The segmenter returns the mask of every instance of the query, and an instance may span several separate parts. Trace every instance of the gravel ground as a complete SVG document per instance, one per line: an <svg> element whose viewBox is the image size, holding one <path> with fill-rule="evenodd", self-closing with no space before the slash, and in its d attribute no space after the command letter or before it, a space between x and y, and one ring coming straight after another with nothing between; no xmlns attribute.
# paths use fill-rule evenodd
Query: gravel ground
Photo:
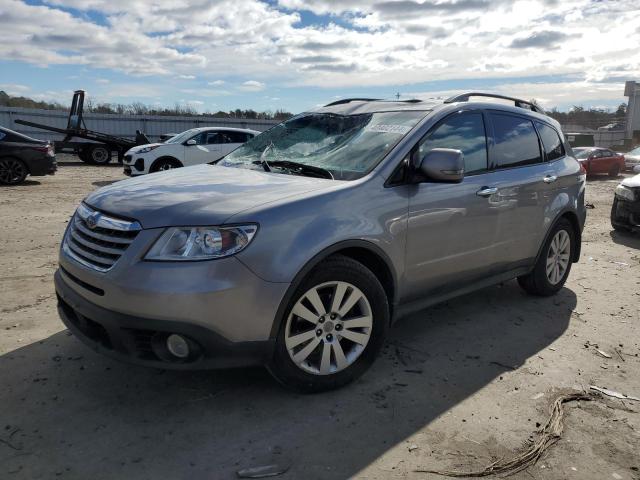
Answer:
<svg viewBox="0 0 640 480"><path fill-rule="evenodd" d="M405 318L393 329L383 356L360 381L339 391L306 397L281 390L261 368L208 372L180 373L128 366L94 354L69 334L57 317L52 279L61 234L76 205L90 190L123 178L120 166L90 167L62 154L56 176L35 178L20 186L0 188L0 286L2 294L0 322L0 478L148 479L232 479L240 468L272 464L291 466L280 478L295 479L355 478L442 478L416 469L477 469L518 451L547 417L547 408L558 393L597 385L640 397L640 238L613 232L608 221L616 180L599 178L588 181L587 200L596 207L589 211L581 261L574 266L566 287L556 297L543 299L526 296L514 281L474 293ZM640 403L603 397L566 405L565 430L561 440L532 467L511 477L542 479L640 479Z"/></svg>

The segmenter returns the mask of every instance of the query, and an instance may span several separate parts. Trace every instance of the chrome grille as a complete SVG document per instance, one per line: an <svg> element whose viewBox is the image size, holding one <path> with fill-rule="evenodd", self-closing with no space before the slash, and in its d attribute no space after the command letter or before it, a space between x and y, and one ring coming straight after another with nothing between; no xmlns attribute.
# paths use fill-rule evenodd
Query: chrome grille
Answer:
<svg viewBox="0 0 640 480"><path fill-rule="evenodd" d="M105 272L112 268L136 237L141 228L140 223L114 218L81 204L72 219L63 242L63 251L80 263L98 271Z"/></svg>

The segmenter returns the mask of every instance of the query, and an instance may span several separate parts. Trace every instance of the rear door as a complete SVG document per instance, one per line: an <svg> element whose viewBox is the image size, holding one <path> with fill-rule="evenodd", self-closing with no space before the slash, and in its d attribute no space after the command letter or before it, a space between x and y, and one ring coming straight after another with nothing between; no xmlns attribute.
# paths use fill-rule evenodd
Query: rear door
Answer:
<svg viewBox="0 0 640 480"><path fill-rule="evenodd" d="M224 156L240 146L248 140L248 134L244 132L234 131L226 131L224 132L229 142L224 144L222 150Z"/></svg>
<svg viewBox="0 0 640 480"><path fill-rule="evenodd" d="M489 151L489 162L493 171L491 185L497 192L488 198L491 208L499 212L498 239L502 248L499 253L500 257L501 270L508 270L529 264L530 260L535 257L545 232L545 212L549 205L551 184L557 179L551 166L545 160L533 121L528 117L510 113L494 111L490 113L492 142Z"/></svg>
<svg viewBox="0 0 640 480"><path fill-rule="evenodd" d="M428 292L438 292L458 288L488 274L492 269L501 247L497 242L498 212L492 208L486 197L477 194L489 185L491 175L488 171L486 134L484 116L480 110L457 112L447 117L428 132L415 148L412 155L415 165L433 148L451 148L463 151L465 163L465 177L461 183L439 183L426 181L409 186L409 215L407 239L405 272L406 280L406 301L418 299Z"/></svg>

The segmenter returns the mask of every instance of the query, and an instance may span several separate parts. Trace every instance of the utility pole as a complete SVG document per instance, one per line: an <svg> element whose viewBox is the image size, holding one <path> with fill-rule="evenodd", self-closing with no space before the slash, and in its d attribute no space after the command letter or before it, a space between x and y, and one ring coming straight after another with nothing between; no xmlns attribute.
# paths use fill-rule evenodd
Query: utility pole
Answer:
<svg viewBox="0 0 640 480"><path fill-rule="evenodd" d="M395 96L398 101L401 95L398 91L395 95Z"/></svg>

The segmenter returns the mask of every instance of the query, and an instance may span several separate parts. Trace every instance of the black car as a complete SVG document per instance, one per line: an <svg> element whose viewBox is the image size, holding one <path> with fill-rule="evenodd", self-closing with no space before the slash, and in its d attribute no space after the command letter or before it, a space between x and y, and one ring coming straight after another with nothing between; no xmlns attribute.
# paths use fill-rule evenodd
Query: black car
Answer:
<svg viewBox="0 0 640 480"><path fill-rule="evenodd" d="M0 184L9 185L15 185L23 182L28 175L41 176L54 174L57 168L54 147L51 142L35 139L6 128L0 126Z"/></svg>
<svg viewBox="0 0 640 480"><path fill-rule="evenodd" d="M611 214L611 222L614 229L619 230L640 232L640 174L625 179L616 187Z"/></svg>

